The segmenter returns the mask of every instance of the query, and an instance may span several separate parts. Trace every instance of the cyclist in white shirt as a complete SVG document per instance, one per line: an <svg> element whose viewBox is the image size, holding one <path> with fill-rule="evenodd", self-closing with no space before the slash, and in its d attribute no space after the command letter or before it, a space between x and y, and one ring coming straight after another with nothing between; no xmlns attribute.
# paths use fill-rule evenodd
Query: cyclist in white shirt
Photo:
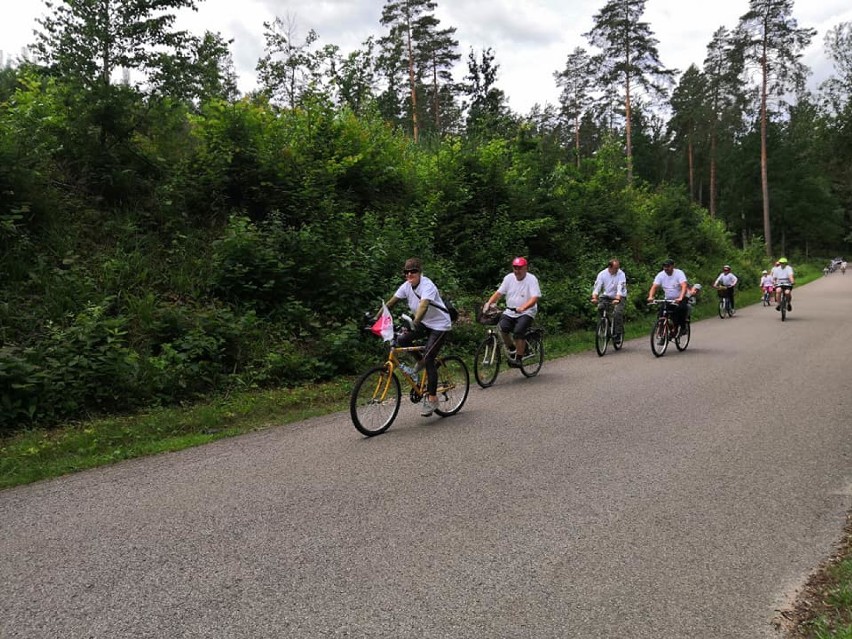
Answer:
<svg viewBox="0 0 852 639"><path fill-rule="evenodd" d="M766 270L762 270L762 275L760 283L761 290L772 294L774 286L774 282L772 276Z"/></svg>
<svg viewBox="0 0 852 639"><path fill-rule="evenodd" d="M435 359L452 325L449 314L436 286L429 278L422 274L421 259L411 258L404 263L403 273L406 280L386 303L388 308L392 308L398 301L406 300L410 310L414 315L414 330L402 333L397 340L397 345L405 347L410 346L416 339L427 338L422 357L418 362L416 370L425 367L427 375L427 392L421 406L421 415L428 417L432 414L438 403L437 392L438 377Z"/></svg>
<svg viewBox="0 0 852 639"><path fill-rule="evenodd" d="M512 263L513 272L506 275L498 288L490 297L482 309L487 313L501 297L506 296L506 309L500 319L499 326L502 338L509 352L508 362L510 366L518 367L524 355L526 346L525 334L537 313L537 302L542 295L536 276L528 272L528 261L523 257L516 257Z"/></svg>
<svg viewBox="0 0 852 639"><path fill-rule="evenodd" d="M613 315L613 338L617 339L623 332L623 319L624 301L627 295L626 276L620 268L620 261L612 258L608 263L606 268L599 272L594 283L591 299L592 303L596 304L599 310L603 309L605 305L611 304ZM602 294L599 301L599 293Z"/></svg>
<svg viewBox="0 0 852 639"><path fill-rule="evenodd" d="M731 267L727 264L723 266L723 270L716 279L713 285L720 293L729 296L731 311L735 310L734 297L734 288L738 281L737 276L731 272Z"/></svg>
<svg viewBox="0 0 852 639"><path fill-rule="evenodd" d="M662 269L656 276L648 294L648 302L652 301L658 289L663 288L665 299L673 301L676 307L672 315L682 333L685 326L688 304L686 300L687 284L687 279L683 271L674 267L674 261L668 258L663 262Z"/></svg>
<svg viewBox="0 0 852 639"><path fill-rule="evenodd" d="M789 265L786 257L783 257L778 260L777 264L772 270L772 274L776 295L776 310L780 312L781 294L781 288L787 289L787 297L788 303L787 308L788 312L792 310L792 290L795 280L793 269Z"/></svg>

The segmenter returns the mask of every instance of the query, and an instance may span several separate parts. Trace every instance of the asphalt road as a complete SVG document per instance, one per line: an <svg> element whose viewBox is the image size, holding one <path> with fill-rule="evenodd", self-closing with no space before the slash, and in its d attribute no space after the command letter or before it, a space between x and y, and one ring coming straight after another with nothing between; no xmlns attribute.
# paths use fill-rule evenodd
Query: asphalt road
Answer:
<svg viewBox="0 0 852 639"><path fill-rule="evenodd" d="M773 620L805 578L834 549L852 502L852 403L850 392L852 278L837 273L795 290L794 310L783 324L773 308L743 307L734 319L696 322L689 350L653 358L647 337L627 342L623 350L598 358L594 351L548 362L537 379L525 380L517 370L503 371L492 389L473 387L467 404L456 417L424 419L406 402L394 427L380 437L362 439L342 413L199 447L0 492L0 636L36 638L215 637L227 638L336 637L448 638L776 638Z"/></svg>

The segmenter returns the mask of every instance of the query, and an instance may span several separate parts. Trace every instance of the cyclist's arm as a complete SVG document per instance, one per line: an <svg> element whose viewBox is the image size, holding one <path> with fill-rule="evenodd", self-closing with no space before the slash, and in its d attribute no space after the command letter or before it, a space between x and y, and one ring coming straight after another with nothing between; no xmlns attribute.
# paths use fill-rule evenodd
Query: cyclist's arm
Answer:
<svg viewBox="0 0 852 639"><path fill-rule="evenodd" d="M674 301L678 302L682 302L686 294L687 286L687 281L685 280L680 283L680 296Z"/></svg>
<svg viewBox="0 0 852 639"><path fill-rule="evenodd" d="M489 307L497 302L503 295L499 290L493 293L485 304L485 308Z"/></svg>
<svg viewBox="0 0 852 639"><path fill-rule="evenodd" d="M414 316L413 321L415 325L419 324L428 310L430 303L429 299L423 298L420 302Z"/></svg>
<svg viewBox="0 0 852 639"><path fill-rule="evenodd" d="M648 296L648 301L652 301L654 297L658 288L657 282L653 283L649 291Z"/></svg>
<svg viewBox="0 0 852 639"><path fill-rule="evenodd" d="M530 308L537 304L539 297L537 296L531 296L525 303L520 306L516 308L516 312L523 313Z"/></svg>

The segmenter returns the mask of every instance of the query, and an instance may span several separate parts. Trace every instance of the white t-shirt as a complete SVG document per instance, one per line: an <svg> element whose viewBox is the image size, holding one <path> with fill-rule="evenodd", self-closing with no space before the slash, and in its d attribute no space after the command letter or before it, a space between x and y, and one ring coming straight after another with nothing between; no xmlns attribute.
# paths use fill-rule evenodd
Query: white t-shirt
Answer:
<svg viewBox="0 0 852 639"><path fill-rule="evenodd" d="M791 282L790 278L794 275L793 269L788 265L784 266L786 267L778 266L773 267L771 275L776 284L790 284Z"/></svg>
<svg viewBox="0 0 852 639"><path fill-rule="evenodd" d="M735 286L738 280L738 278L732 273L726 273L722 272L717 278L714 285L731 286Z"/></svg>
<svg viewBox="0 0 852 639"><path fill-rule="evenodd" d="M774 281L771 275L762 276L760 283L761 288L770 287L774 286Z"/></svg>
<svg viewBox="0 0 852 639"><path fill-rule="evenodd" d="M672 300L680 297L681 293L681 283L688 281L682 270L674 268L670 276L664 270L659 272L655 278L654 283L663 289L666 299Z"/></svg>
<svg viewBox="0 0 852 639"><path fill-rule="evenodd" d="M507 309L504 313L510 317L518 317L522 315L528 315L533 318L537 312L537 303L527 309L522 313L518 313L513 311L509 311L508 307L516 308L523 305L532 297L541 298L541 293L537 277L528 272L522 280L518 280L513 273L507 273L497 291L505 296Z"/></svg>
<svg viewBox="0 0 852 639"><path fill-rule="evenodd" d="M626 283L626 276L622 270L619 268L614 276L608 268L602 270L597 276L593 289L592 295L602 294L607 297L614 298L618 296L624 298L627 296Z"/></svg>
<svg viewBox="0 0 852 639"><path fill-rule="evenodd" d="M436 286L428 277L421 275L420 281L415 291L409 282L403 283L394 294L395 298L406 300L413 314L417 311L422 299L432 301L421 321L423 325L432 330L445 331L451 331L452 324L448 313L437 308L435 304L445 307Z"/></svg>

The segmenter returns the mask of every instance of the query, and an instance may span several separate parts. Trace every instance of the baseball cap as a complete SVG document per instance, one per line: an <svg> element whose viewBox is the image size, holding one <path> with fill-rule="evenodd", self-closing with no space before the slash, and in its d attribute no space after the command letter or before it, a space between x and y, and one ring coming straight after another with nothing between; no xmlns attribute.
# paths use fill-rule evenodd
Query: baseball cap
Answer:
<svg viewBox="0 0 852 639"><path fill-rule="evenodd" d="M723 270L729 270L731 269L730 265L727 265L727 264L723 266Z"/></svg>
<svg viewBox="0 0 852 639"><path fill-rule="evenodd" d="M521 267L529 265L525 257L520 256L513 259L512 263L512 267L516 266Z"/></svg>
<svg viewBox="0 0 852 639"><path fill-rule="evenodd" d="M670 258L668 258L664 260L662 264L663 267L670 266L674 265L674 260Z"/></svg>
<svg viewBox="0 0 852 639"><path fill-rule="evenodd" d="M782 257L777 261L781 264L785 264L789 262L788 261L786 257Z"/></svg>

